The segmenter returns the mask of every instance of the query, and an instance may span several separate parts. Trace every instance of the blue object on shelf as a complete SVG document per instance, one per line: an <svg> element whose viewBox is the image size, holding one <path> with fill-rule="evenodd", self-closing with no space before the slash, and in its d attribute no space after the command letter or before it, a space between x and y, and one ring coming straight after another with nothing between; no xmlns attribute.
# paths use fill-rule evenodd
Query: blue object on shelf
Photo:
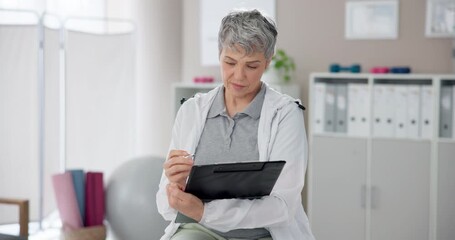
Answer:
<svg viewBox="0 0 455 240"><path fill-rule="evenodd" d="M411 72L411 68L409 67L391 67L389 72L391 73L404 74L409 73Z"/></svg>
<svg viewBox="0 0 455 240"><path fill-rule="evenodd" d="M344 66L344 67L338 64L331 64L329 68L329 71L333 73L340 72L344 72L359 73L361 72L361 68L360 64L354 64L350 66Z"/></svg>

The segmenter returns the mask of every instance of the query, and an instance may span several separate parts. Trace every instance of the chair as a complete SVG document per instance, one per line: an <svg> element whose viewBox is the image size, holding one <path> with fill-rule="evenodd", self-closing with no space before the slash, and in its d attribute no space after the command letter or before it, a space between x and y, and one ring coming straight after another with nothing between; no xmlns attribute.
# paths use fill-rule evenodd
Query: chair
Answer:
<svg viewBox="0 0 455 240"><path fill-rule="evenodd" d="M28 239L28 235L29 213L29 200L23 199L16 199L0 198L0 204L18 205L19 209L19 220L20 232L19 237L14 238L13 236L10 236L2 234L0 235L0 239Z"/></svg>

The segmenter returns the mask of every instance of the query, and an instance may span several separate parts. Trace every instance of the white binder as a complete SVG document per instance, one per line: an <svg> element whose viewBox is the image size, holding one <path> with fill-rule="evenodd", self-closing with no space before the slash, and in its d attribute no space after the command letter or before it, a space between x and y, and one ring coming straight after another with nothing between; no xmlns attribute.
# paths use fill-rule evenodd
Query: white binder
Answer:
<svg viewBox="0 0 455 240"><path fill-rule="evenodd" d="M384 98L385 106L384 111L385 117L385 122L383 134L384 137L394 137L395 135L395 124L396 120L395 118L396 102L395 100L396 96L395 92L396 86L395 84L386 84L385 87L385 100Z"/></svg>
<svg viewBox="0 0 455 240"><path fill-rule="evenodd" d="M314 133L323 133L324 131L324 124L325 102L325 95L326 83L320 82L315 82L314 85L313 94L314 98L313 100L314 104L313 109L314 116L313 119L313 129Z"/></svg>
<svg viewBox="0 0 455 240"><path fill-rule="evenodd" d="M452 114L453 109L453 105L452 107L453 101L452 86L448 85L442 85L441 88L440 95L441 93L440 100L440 107L439 132L439 136L443 138L451 138L452 136L452 129L453 129L452 125L453 121L452 119L453 113Z"/></svg>
<svg viewBox="0 0 455 240"><path fill-rule="evenodd" d="M407 116L407 111L408 89L406 85L400 84L398 84L394 86L395 93L394 96L395 100L394 109L395 115L394 117L395 137L400 138L406 138L407 136L408 127Z"/></svg>
<svg viewBox="0 0 455 240"><path fill-rule="evenodd" d="M358 136L359 134L359 121L360 123L359 114L359 93L360 89L359 88L360 84L356 83L348 83L347 88L348 95L347 114L347 122L348 120L347 129L347 134L350 136Z"/></svg>
<svg viewBox="0 0 455 240"><path fill-rule="evenodd" d="M347 113L348 120L347 131L348 135L353 136L368 136L369 132L369 104L370 104L368 84L354 83L349 83L347 87L348 89L348 115Z"/></svg>
<svg viewBox="0 0 455 240"><path fill-rule="evenodd" d="M420 86L418 85L408 85L407 90L408 88L407 103L407 137L410 138L418 138L420 134L419 135L420 123Z"/></svg>
<svg viewBox="0 0 455 240"><path fill-rule="evenodd" d="M369 85L367 84L359 84L359 91L357 107L359 119L358 126L358 135L361 136L368 136L370 132L370 102L370 96Z"/></svg>
<svg viewBox="0 0 455 240"><path fill-rule="evenodd" d="M348 100L347 91L347 84L345 83L338 83L340 84L335 84L336 92L336 100L335 127L335 131L339 133L346 133L347 131L347 98Z"/></svg>
<svg viewBox="0 0 455 240"><path fill-rule="evenodd" d="M383 136L384 131L385 127L385 96L386 86L383 84L375 84L373 88L373 136Z"/></svg>
<svg viewBox="0 0 455 240"><path fill-rule="evenodd" d="M376 84L374 87L374 102L373 104L374 108L374 112L373 135L379 137L394 137L395 123L394 117L395 104L394 100L395 96L395 89L393 84Z"/></svg>
<svg viewBox="0 0 455 240"><path fill-rule="evenodd" d="M334 84L329 83L327 84L326 85L325 97L324 116L324 132L334 132L335 130L335 122L336 118L335 114L336 114L335 108L336 104L336 89Z"/></svg>
<svg viewBox="0 0 455 240"><path fill-rule="evenodd" d="M430 139L433 137L433 103L434 99L433 98L433 86L431 85L422 85L421 87L420 104L421 108L420 115L420 128L420 134L421 138Z"/></svg>

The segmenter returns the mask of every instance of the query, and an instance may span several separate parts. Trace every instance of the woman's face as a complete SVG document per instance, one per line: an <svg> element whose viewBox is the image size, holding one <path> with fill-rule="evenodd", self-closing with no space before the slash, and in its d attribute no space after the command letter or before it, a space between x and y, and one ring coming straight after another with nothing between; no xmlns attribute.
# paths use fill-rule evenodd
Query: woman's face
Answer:
<svg viewBox="0 0 455 240"><path fill-rule="evenodd" d="M223 49L220 56L221 72L222 77L225 89L225 94L235 98L242 99L252 100L259 90L261 86L261 82L260 80L269 63L262 52L258 52L248 55L245 54L245 49L238 47L236 49L226 48Z"/></svg>

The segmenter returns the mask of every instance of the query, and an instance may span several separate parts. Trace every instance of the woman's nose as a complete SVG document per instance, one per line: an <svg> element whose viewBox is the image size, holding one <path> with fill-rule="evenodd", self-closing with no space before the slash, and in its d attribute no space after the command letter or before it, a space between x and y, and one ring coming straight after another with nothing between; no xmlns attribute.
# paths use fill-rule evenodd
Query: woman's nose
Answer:
<svg viewBox="0 0 455 240"><path fill-rule="evenodd" d="M237 80L244 80L245 76L245 72L243 67L241 66L236 66L236 68L234 70L234 78Z"/></svg>

